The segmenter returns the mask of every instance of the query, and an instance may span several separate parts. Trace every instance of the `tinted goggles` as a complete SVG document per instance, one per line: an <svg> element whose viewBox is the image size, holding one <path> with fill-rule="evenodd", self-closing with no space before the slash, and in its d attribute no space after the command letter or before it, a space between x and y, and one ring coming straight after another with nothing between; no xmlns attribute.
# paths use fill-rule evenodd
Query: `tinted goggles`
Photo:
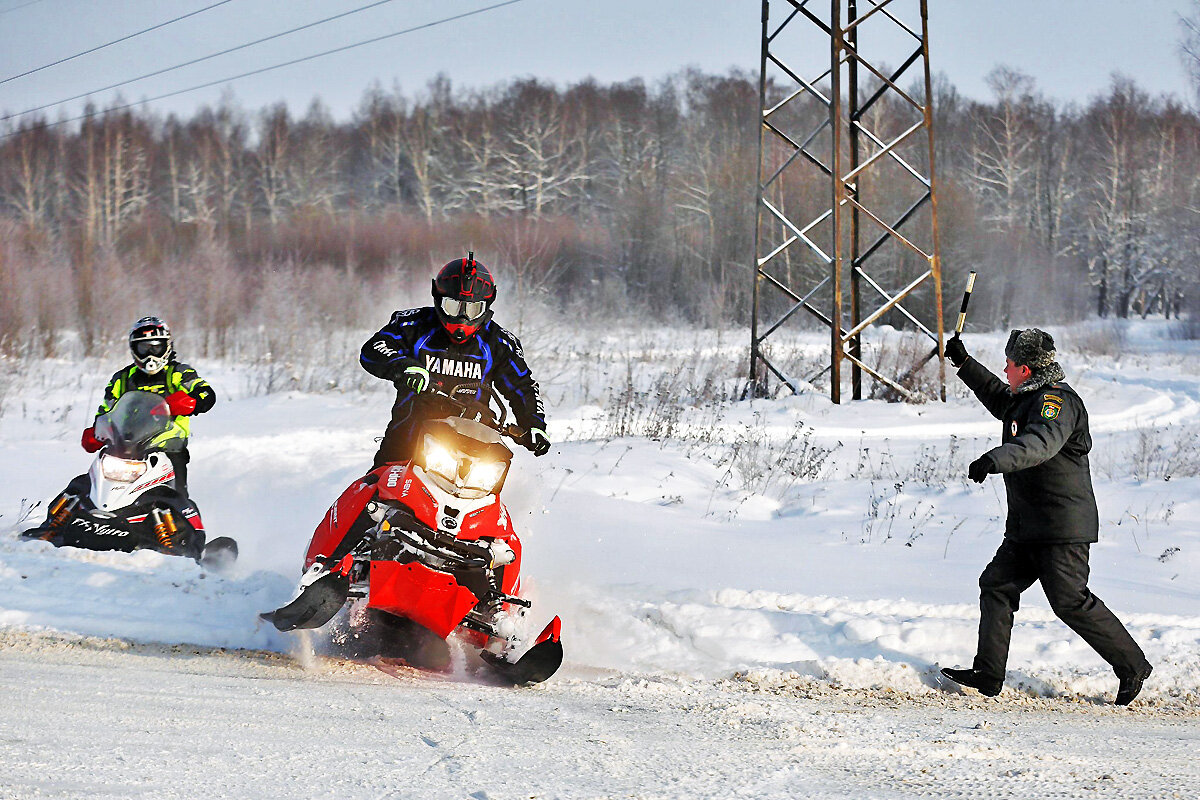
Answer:
<svg viewBox="0 0 1200 800"><path fill-rule="evenodd" d="M166 340L162 339L146 339L134 341L131 346L133 354L139 358L152 357L160 357L165 356L168 346Z"/></svg>
<svg viewBox="0 0 1200 800"><path fill-rule="evenodd" d="M483 301L464 301L448 297L442 297L439 301L442 310L448 317L463 318L469 320L475 320L481 317L486 311L487 303Z"/></svg>

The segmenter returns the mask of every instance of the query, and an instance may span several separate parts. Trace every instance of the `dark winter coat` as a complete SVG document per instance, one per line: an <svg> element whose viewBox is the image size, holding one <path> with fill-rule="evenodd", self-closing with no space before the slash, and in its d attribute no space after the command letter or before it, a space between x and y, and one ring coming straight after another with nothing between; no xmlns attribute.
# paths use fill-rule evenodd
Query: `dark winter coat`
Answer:
<svg viewBox="0 0 1200 800"><path fill-rule="evenodd" d="M1027 392L1013 394L1005 383L971 357L959 370L960 377L992 415L1004 421L1002 444L986 453L1005 480L1008 509L1005 537L1027 543L1092 543L1098 540L1098 513L1091 481L1088 454L1092 446L1087 412L1080 397L1066 382L1058 381Z"/></svg>
<svg viewBox="0 0 1200 800"><path fill-rule="evenodd" d="M376 377L396 382L401 380L405 368L416 365L428 370L431 382L444 392L465 400L482 401L485 397L484 387L494 386L511 406L517 424L526 429L534 428L545 430L546 422L537 382L533 379L517 337L490 320L465 342L456 344L449 337L432 307L396 311L388 323L362 346L360 358L362 367ZM418 395L399 382L387 436L410 440L414 430L423 420L450 413L448 409L437 409L437 402Z"/></svg>

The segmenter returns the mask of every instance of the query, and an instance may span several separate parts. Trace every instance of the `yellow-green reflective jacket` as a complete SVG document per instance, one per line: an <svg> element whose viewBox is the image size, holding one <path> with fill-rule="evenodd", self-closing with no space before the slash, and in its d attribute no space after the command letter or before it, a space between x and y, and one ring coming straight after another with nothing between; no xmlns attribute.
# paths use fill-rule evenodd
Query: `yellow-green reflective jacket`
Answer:
<svg viewBox="0 0 1200 800"><path fill-rule="evenodd" d="M124 393L135 390L151 392L165 397L181 390L196 400L196 408L192 415L207 412L216 403L216 395L211 386L188 365L173 360L157 374L147 375L132 364L114 373L105 390L104 400L98 409L97 415L107 413ZM165 449L180 449L186 445L190 430L190 416L174 416L171 429L158 436L150 443L152 447L161 447Z"/></svg>

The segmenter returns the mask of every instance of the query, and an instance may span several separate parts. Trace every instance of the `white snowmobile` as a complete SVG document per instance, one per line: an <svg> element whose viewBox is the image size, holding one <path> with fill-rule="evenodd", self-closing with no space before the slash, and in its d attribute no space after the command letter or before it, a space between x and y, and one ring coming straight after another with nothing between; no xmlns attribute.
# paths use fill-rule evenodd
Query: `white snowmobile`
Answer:
<svg viewBox="0 0 1200 800"><path fill-rule="evenodd" d="M135 389L122 395L111 410L96 419L95 437L106 444L97 454L88 473L77 477L49 505L44 523L21 534L23 538L47 540L56 546L72 546L96 550L133 551L139 549L151 549L172 555L183 555L215 569L230 565L237 559L237 543L229 537L219 537L208 542L197 506L176 488L174 467L166 451L172 440L159 440L172 427L172 416L163 396Z"/></svg>

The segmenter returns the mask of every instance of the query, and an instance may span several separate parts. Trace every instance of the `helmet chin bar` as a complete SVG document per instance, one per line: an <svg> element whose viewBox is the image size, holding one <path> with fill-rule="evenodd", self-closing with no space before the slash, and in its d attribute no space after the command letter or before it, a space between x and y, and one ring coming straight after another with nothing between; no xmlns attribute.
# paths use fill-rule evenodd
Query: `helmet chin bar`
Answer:
<svg viewBox="0 0 1200 800"><path fill-rule="evenodd" d="M151 356L138 361L137 365L140 370L148 375L154 375L162 371L168 363L168 356Z"/></svg>
<svg viewBox="0 0 1200 800"><path fill-rule="evenodd" d="M479 327L479 324L450 323L446 322L444 326L452 340L457 343L464 342L476 333Z"/></svg>

